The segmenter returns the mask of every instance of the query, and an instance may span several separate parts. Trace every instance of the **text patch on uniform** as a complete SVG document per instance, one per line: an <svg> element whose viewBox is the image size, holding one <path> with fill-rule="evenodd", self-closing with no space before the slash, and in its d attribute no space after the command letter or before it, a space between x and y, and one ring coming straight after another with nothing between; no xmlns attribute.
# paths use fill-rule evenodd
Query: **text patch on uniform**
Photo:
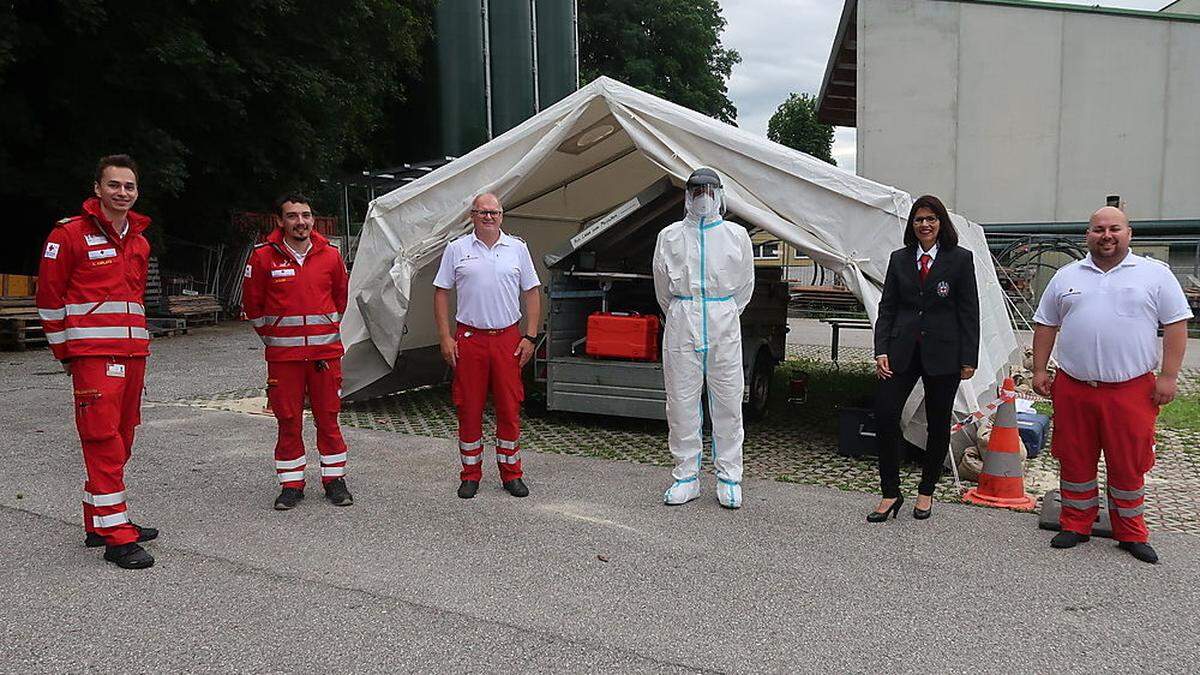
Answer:
<svg viewBox="0 0 1200 675"><path fill-rule="evenodd" d="M108 249L90 250L88 252L88 257L92 260L96 260L116 257L117 253L115 248L106 248Z"/></svg>
<svg viewBox="0 0 1200 675"><path fill-rule="evenodd" d="M282 268L278 269L274 269L271 271L272 277L276 278L283 277L290 277L295 276L296 272L295 268Z"/></svg>

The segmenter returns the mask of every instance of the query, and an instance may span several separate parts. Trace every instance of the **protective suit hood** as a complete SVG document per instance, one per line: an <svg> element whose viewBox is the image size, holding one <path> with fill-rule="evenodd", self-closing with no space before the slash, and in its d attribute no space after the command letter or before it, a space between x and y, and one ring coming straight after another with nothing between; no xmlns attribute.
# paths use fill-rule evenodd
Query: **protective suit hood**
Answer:
<svg viewBox="0 0 1200 675"><path fill-rule="evenodd" d="M694 224L709 223L722 219L725 212L725 203L723 189L719 175L713 169L702 167L692 173L685 186L685 220Z"/></svg>

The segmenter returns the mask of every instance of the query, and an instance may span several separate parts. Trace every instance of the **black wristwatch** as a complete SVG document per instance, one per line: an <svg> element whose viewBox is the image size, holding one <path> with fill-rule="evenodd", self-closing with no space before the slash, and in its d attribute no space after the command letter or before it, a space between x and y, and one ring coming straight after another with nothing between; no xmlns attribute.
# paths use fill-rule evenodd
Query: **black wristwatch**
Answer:
<svg viewBox="0 0 1200 675"><path fill-rule="evenodd" d="M537 341L537 337L533 335L522 335L522 339L530 341L530 343L536 346Z"/></svg>

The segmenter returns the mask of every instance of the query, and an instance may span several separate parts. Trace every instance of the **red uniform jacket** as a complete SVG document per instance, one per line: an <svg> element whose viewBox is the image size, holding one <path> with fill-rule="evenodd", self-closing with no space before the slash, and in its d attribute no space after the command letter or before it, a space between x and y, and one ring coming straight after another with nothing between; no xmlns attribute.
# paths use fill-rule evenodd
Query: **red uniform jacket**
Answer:
<svg viewBox="0 0 1200 675"><path fill-rule="evenodd" d="M301 266L284 242L282 231L276 228L251 254L244 273L243 307L246 318L251 321L266 346L265 357L267 361L321 360L338 358L344 353L340 333L340 322L347 305L348 276L339 251L321 234L314 232L310 235L312 246Z"/></svg>
<svg viewBox="0 0 1200 675"><path fill-rule="evenodd" d="M124 238L118 237L113 225L104 216L98 199L93 197L83 202L81 215L60 221L49 235L41 258L36 302L46 337L55 358L63 361L84 356L144 357L149 354L149 334L146 328L144 298L150 247L142 233L151 221L146 217L131 211L127 215L128 229Z"/></svg>

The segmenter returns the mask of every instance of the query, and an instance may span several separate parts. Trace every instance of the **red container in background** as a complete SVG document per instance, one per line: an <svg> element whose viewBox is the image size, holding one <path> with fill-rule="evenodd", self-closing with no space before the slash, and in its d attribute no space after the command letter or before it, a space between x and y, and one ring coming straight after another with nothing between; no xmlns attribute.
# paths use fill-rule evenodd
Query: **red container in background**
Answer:
<svg viewBox="0 0 1200 675"><path fill-rule="evenodd" d="M659 357L658 339L660 323L659 318L654 315L644 316L637 313L597 312L589 316L587 326L586 353L591 356L650 361L657 361Z"/></svg>

